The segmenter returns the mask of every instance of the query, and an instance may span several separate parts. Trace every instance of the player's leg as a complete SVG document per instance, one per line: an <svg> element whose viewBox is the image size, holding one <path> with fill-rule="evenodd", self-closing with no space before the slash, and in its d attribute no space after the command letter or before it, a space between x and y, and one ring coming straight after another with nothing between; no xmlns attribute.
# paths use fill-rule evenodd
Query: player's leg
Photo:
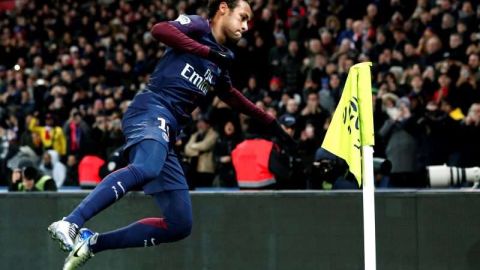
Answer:
<svg viewBox="0 0 480 270"><path fill-rule="evenodd" d="M94 245L91 245L91 248L94 253L109 249L120 249L134 247L146 247L180 240L186 237L190 234L192 225L192 219L191 204L188 190L175 190L173 191L166 191L159 193L153 195L162 210L163 216L162 218L151 217L140 220L126 227L110 232L99 235Z"/></svg>
<svg viewBox="0 0 480 270"><path fill-rule="evenodd" d="M189 235L192 224L192 213L189 193L185 184L185 178L177 157L172 151L166 159L161 176L154 181L161 181L163 186L170 191L157 192L152 195L162 211L163 217L146 218L138 221L126 227L107 233L99 235L95 245L92 245L92 251L97 252L107 249L117 249L121 248L150 246L162 243L176 241L181 239Z"/></svg>
<svg viewBox="0 0 480 270"><path fill-rule="evenodd" d="M129 153L130 164L127 166L110 174L102 180L96 188L63 220L55 222L49 226L49 230L53 238L60 241L63 250L71 250L75 236L78 230L84 223L104 209L123 197L128 191L137 186L141 186L158 176L162 169L168 153L168 146L164 143L153 140L144 140L132 146Z"/></svg>
<svg viewBox="0 0 480 270"><path fill-rule="evenodd" d="M93 232L87 229L82 229L74 247L67 258L64 265L64 270L75 269L93 257L95 253L106 250L113 249L119 249L135 247L146 247L158 245L162 243L172 242L180 240L186 237L190 234L192 225L192 218L191 203L188 190L172 190L159 193L153 195L157 203L162 208L163 218L146 218L138 221L126 227L114 231L101 234Z"/></svg>

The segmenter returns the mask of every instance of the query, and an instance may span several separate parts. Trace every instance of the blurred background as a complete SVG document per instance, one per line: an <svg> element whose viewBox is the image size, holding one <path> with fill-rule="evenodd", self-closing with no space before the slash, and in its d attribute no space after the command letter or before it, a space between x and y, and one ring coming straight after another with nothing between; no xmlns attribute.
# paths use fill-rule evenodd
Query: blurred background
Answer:
<svg viewBox="0 0 480 270"><path fill-rule="evenodd" d="M372 61L375 132L376 182L377 187L430 187L431 166L445 166L461 170L455 179L443 179L442 185L461 187L473 185L476 176L465 176L464 170L480 165L480 70L480 6L477 1L443 0L402 1L398 0L307 0L277 1L257 0L252 2L253 16L248 33L233 48L237 58L231 71L234 85L259 107L276 117L300 145L293 151L288 151L274 141L268 168L276 182L265 189L323 189L358 188L342 161L319 148L341 94L349 67L358 62ZM0 186L13 191L24 175L18 171L30 166L37 170L36 178L46 175L51 177L57 189L92 188L106 174L124 165L121 150L124 140L121 130L121 118L134 94L145 86L157 62L162 59L166 47L152 39L149 29L158 21L173 20L180 14L197 14L207 17L206 1L26 1L0 1ZM247 167L234 161L235 146L260 138L269 141L255 121L237 113L211 94L193 114L194 121L178 136L176 144L191 188L237 188L242 181L236 175ZM203 151L194 150L201 144Z"/></svg>
<svg viewBox="0 0 480 270"><path fill-rule="evenodd" d="M193 120L177 138L175 143L191 190L194 209L195 224L192 236L167 248L114 251L99 254L89 265L96 269L363 269L361 192L355 190L359 188L343 161L320 147L341 94L350 67L357 62L371 61L375 135L374 164L376 192L377 251L378 269L472 270L480 268L480 242L477 229L480 224L478 192L474 192L480 177L480 3L473 0L254 0L252 6L254 15L248 33L232 48L237 57L231 71L234 85L250 100L277 119L288 134L299 143L297 149L286 149L268 136L255 120L239 114L210 94L193 114ZM145 86L157 62L161 60L166 48L153 39L149 31L156 22L176 19L180 13L207 16L206 1L111 1L54 1L0 0L0 251L0 269L59 269L64 258L44 230L50 223L69 211L107 174L123 166L121 119L133 96ZM158 211L146 196L133 193L88 224L103 232L147 215L158 215ZM251 189L241 181L246 173L267 173L273 181L256 188L275 191L240 192ZM241 149L248 149L247 156L269 156L261 162L246 158ZM26 191L61 191L57 193L23 193ZM270 147L256 147L259 140Z"/></svg>

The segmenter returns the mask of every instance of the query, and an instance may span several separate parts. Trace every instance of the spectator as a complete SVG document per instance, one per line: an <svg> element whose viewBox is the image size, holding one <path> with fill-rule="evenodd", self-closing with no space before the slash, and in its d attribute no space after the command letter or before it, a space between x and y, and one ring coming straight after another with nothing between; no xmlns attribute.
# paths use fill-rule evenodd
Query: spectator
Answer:
<svg viewBox="0 0 480 270"><path fill-rule="evenodd" d="M321 131L328 117L330 116L328 112L321 109L319 101L318 93L315 91L309 91L306 95L306 104L300 113L300 117L301 121L300 127L302 128L307 124L305 123L310 123L314 126L317 131Z"/></svg>
<svg viewBox="0 0 480 270"><path fill-rule="evenodd" d="M390 118L385 122L379 132L380 136L386 141L386 156L392 163L392 168L390 177L392 186L397 187L420 187L416 180L421 169L419 161L420 152L419 145L420 129L414 116L413 118L410 109L410 101L406 98L398 99L395 105L390 104L388 110Z"/></svg>
<svg viewBox="0 0 480 270"><path fill-rule="evenodd" d="M55 123L54 116L49 113L45 115L45 126L38 126L38 118L34 117L27 118L28 128L31 132L39 135L41 140L42 144L44 150L53 149L61 155L66 155L66 140L62 128Z"/></svg>
<svg viewBox="0 0 480 270"><path fill-rule="evenodd" d="M78 165L78 182L81 188L86 189L90 189L95 187L101 181L100 172L101 167L104 165L105 161L96 155L88 153L83 156Z"/></svg>
<svg viewBox="0 0 480 270"><path fill-rule="evenodd" d="M34 167L25 167L22 169L17 169L13 170L11 184L8 191L24 191L28 192L43 191L58 191L55 183L51 177L47 175L43 175Z"/></svg>
<svg viewBox="0 0 480 270"><path fill-rule="evenodd" d="M197 131L193 133L185 147L185 155L190 158L190 173L188 174L191 182L196 187L211 187L214 179L215 165L213 158L213 151L218 135L211 126L208 119L205 115L201 115L196 123Z"/></svg>
<svg viewBox="0 0 480 270"><path fill-rule="evenodd" d="M62 187L65 181L66 177L66 168L64 164L60 160L58 153L54 150L49 150L44 152L42 160L39 167L40 171L49 176L54 180L57 187L58 188Z"/></svg>
<svg viewBox="0 0 480 270"><path fill-rule="evenodd" d="M307 187L307 176L305 173L305 168L300 156L298 154L296 149L288 149L284 147L280 144L278 144L279 149L278 158L280 164L286 168L288 172L287 174L276 174L276 178L278 182L277 187L279 189L303 189ZM289 114L285 114L279 117L279 122L287 134L293 138L296 134L297 121L296 121L295 117Z"/></svg>
<svg viewBox="0 0 480 270"><path fill-rule="evenodd" d="M480 103L475 103L471 105L471 106L466 117L461 121L458 152L459 152L459 161L457 165L461 167L472 167L480 165L480 155L478 154L480 150L480 146L478 138L480 138Z"/></svg>
<svg viewBox="0 0 480 270"><path fill-rule="evenodd" d="M216 173L219 181L218 185L222 187L236 187L237 185L236 177L233 165L232 160L231 154L233 150L242 140L241 134L238 127L231 121L227 121L225 125L216 142L214 149L214 155L215 163L217 164L216 169Z"/></svg>
<svg viewBox="0 0 480 270"><path fill-rule="evenodd" d="M86 122L82 118L82 114L77 110L75 109L71 111L71 115L69 119L63 127L63 129L66 135L67 147L67 154L73 154L77 155L81 158L87 152L85 151L92 152L89 148L90 129Z"/></svg>
<svg viewBox="0 0 480 270"><path fill-rule="evenodd" d="M288 54L284 56L281 60L281 77L285 82L285 87L288 92L297 92L303 84L303 79L301 71L302 63L302 58L299 46L297 41L293 40L288 43Z"/></svg>
<svg viewBox="0 0 480 270"><path fill-rule="evenodd" d="M76 156L74 155L68 155L66 163L66 178L64 183L63 186L79 186L78 171L78 161Z"/></svg>
<svg viewBox="0 0 480 270"><path fill-rule="evenodd" d="M251 101L255 103L256 102L262 100L268 94L265 90L258 86L256 77L253 75L249 77L247 85L243 90L242 93Z"/></svg>
<svg viewBox="0 0 480 270"><path fill-rule="evenodd" d="M279 149L273 142L260 137L254 132L245 140L236 146L236 147L232 152L232 163L236 173L238 186L242 189L273 189L277 188L277 179L279 175L288 175L288 168L283 164L279 158ZM255 125L251 122L249 128L251 133L253 130Z"/></svg>

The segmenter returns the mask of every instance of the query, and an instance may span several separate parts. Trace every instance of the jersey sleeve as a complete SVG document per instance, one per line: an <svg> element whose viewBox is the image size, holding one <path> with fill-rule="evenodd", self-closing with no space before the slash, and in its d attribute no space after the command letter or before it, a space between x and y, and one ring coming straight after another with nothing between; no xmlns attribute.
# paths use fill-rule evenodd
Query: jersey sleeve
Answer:
<svg viewBox="0 0 480 270"><path fill-rule="evenodd" d="M151 30L152 36L157 40L176 50L192 53L204 58L208 57L210 51L209 47L198 42L195 37L201 36L211 30L206 20L199 16L192 16L180 15L175 21L161 22L154 25Z"/></svg>
<svg viewBox="0 0 480 270"><path fill-rule="evenodd" d="M210 30L209 22L201 16L195 15L179 15L178 19L168 22L185 34L191 37L200 36L209 32Z"/></svg>
<svg viewBox="0 0 480 270"><path fill-rule="evenodd" d="M232 86L230 77L226 71L218 79L215 86L215 90L219 98L230 106L234 109L251 117L255 119L264 124L268 125L274 122L275 118L268 114L264 111L259 108L249 100L239 91Z"/></svg>

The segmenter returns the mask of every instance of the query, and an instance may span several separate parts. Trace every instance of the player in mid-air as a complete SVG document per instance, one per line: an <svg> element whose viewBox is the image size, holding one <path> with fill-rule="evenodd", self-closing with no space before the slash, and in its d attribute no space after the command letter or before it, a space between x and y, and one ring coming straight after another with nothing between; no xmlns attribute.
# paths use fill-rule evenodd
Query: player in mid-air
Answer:
<svg viewBox="0 0 480 270"><path fill-rule="evenodd" d="M95 254L104 250L151 246L181 240L190 234L192 226L191 202L184 174L172 146L172 142L181 128L190 118L191 113L205 96L208 91L212 91L233 108L254 118L268 126L270 131L286 144L294 144L275 119L256 107L231 85L227 69L234 55L225 45L238 41L248 28L247 23L252 18L252 11L249 3L244 0L236 0L222 1L214 0L209 3L209 20L196 16L181 15L174 21L162 22L155 25L151 30L152 36L169 47L164 56L152 73L147 87L136 95L124 116L122 126L126 141L125 150L129 161L129 165L110 174L66 217L51 224L48 228L52 238L59 241L63 250L70 252L65 261L64 269L74 269L82 265ZM145 193L153 197L163 212L162 218L153 217L139 220L125 227L106 233L96 233L83 227L85 222L124 196L128 191L137 186L142 186Z"/></svg>

